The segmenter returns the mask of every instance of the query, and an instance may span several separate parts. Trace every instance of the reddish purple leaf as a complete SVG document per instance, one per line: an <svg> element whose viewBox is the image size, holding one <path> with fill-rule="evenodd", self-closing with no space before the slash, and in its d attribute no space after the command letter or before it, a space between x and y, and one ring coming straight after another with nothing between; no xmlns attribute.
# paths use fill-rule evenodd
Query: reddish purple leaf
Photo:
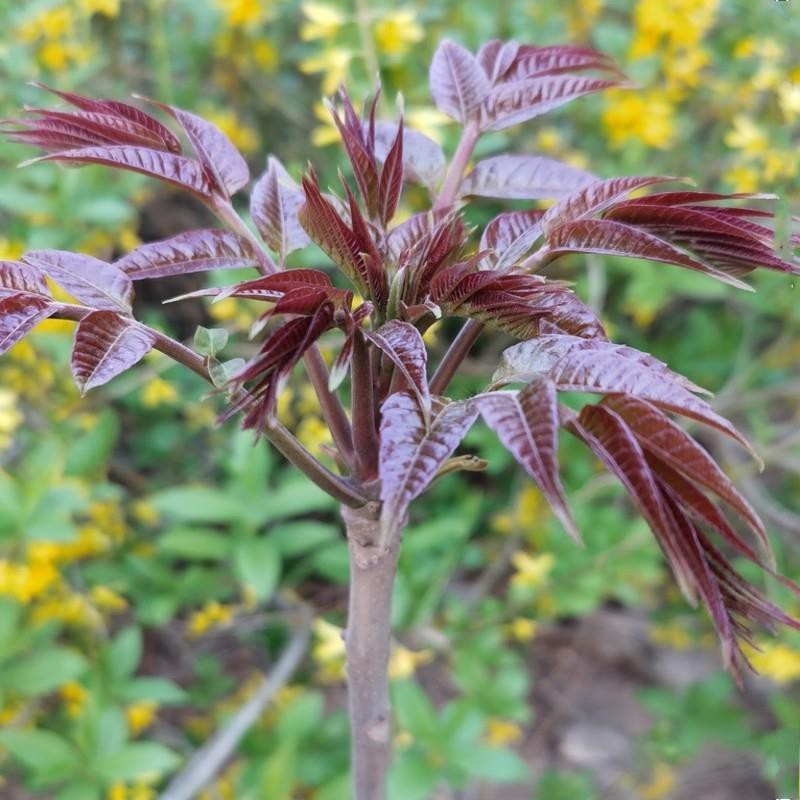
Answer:
<svg viewBox="0 0 800 800"><path fill-rule="evenodd" d="M36 295L49 299L50 295L46 282L44 274L32 267L24 263L9 261L0 261L0 297L17 294Z"/></svg>
<svg viewBox="0 0 800 800"><path fill-rule="evenodd" d="M492 378L497 385L515 382L526 382L537 376L545 376L552 380L561 391L590 392L600 394L628 394L650 402L661 408L702 422L727 434L752 451L748 443L729 421L720 416L706 402L690 393L698 388L648 354L609 342L555 334L549 334L512 346L504 351L500 367Z"/></svg>
<svg viewBox="0 0 800 800"><path fill-rule="evenodd" d="M606 219L583 219L563 224L549 230L546 241L550 259L561 255L578 252L631 257L672 264L703 273L735 287L748 290L748 286L733 276L705 262L692 257L663 239L636 227Z"/></svg>
<svg viewBox="0 0 800 800"><path fill-rule="evenodd" d="M51 316L56 309L56 305L46 298L35 295L19 293L0 297L0 354L4 353L11 347L18 342L40 322Z"/></svg>
<svg viewBox="0 0 800 800"><path fill-rule="evenodd" d="M427 349L420 333L413 325L403 321L391 320L373 332L365 332L366 337L389 358L408 384L402 388L411 390L416 397L424 416L428 417L431 405L426 372L427 360Z"/></svg>
<svg viewBox="0 0 800 800"><path fill-rule="evenodd" d="M345 334L344 341L331 367L329 374L328 389L332 392L336 391L347 375L349 371L352 359L356 330L355 326Z"/></svg>
<svg viewBox="0 0 800 800"><path fill-rule="evenodd" d="M506 448L537 484L567 532L575 541L580 542L581 537L568 506L559 475L557 457L557 436L559 420L555 386L548 379L536 378L520 392L492 392L479 395L473 399L486 423L498 436Z"/></svg>
<svg viewBox="0 0 800 800"><path fill-rule="evenodd" d="M673 469L682 474L694 485L699 485L711 491L731 506L749 526L758 538L765 551L769 554L769 544L763 524L754 510L708 453L691 437L664 414L649 403L635 397L623 396L605 397L603 405L610 408L623 419L645 449Z"/></svg>
<svg viewBox="0 0 800 800"><path fill-rule="evenodd" d="M427 426L417 400L411 392L397 392L388 397L381 407L379 470L381 481L381 523L383 542L387 541L403 523L410 502L421 494L436 476L437 472L458 446L475 420L477 412L470 403L434 401L432 419Z"/></svg>
<svg viewBox="0 0 800 800"><path fill-rule="evenodd" d="M56 250L39 250L28 252L22 256L22 261L48 275L81 303L96 309L129 312L133 295L133 286L130 277L118 267L88 255Z"/></svg>
<svg viewBox="0 0 800 800"><path fill-rule="evenodd" d="M585 442L604 464L608 470L618 478L650 526L669 561L679 586L690 603L696 603L696 582L693 568L682 555L682 549L677 541L680 533L650 470L640 445L622 420L612 411L599 406L586 406L578 417L569 411L565 426Z"/></svg>
<svg viewBox="0 0 800 800"><path fill-rule="evenodd" d="M481 238L480 249L493 251L493 255L487 259L495 271L504 271L519 261L531 248L538 238L542 235L539 222L545 211L536 210L504 212L493 219L486 227Z"/></svg>
<svg viewBox="0 0 800 800"><path fill-rule="evenodd" d="M660 176L632 176L596 181L550 207L542 218L541 227L547 234L554 228L565 223L584 218L600 212L613 205L632 191L650 185L678 180L674 177Z"/></svg>
<svg viewBox="0 0 800 800"><path fill-rule="evenodd" d="M158 105L173 116L178 121L192 145L204 170L212 185L226 197L234 194L248 183L250 179L249 169L244 159L230 140L217 126L197 115L176 107L159 104Z"/></svg>
<svg viewBox="0 0 800 800"><path fill-rule="evenodd" d="M477 59L483 68L492 85L502 79L516 59L521 46L515 41L504 42L494 39L485 43L478 52Z"/></svg>
<svg viewBox="0 0 800 800"><path fill-rule="evenodd" d="M714 531L728 543L741 555L761 565L761 558L756 552L737 532L724 514L711 499L692 482L655 455L648 452L647 442L637 435L642 446L651 469L663 493L668 495L697 521Z"/></svg>
<svg viewBox="0 0 800 800"><path fill-rule="evenodd" d="M357 185L368 214L372 218L378 217L379 195L379 176L374 143L375 107L378 97L377 92L369 108L366 135L362 122L358 117L347 92L342 88L339 93L344 113L344 122L340 117L335 107L329 105L329 110L338 129L353 170Z"/></svg>
<svg viewBox="0 0 800 800"><path fill-rule="evenodd" d="M518 155L499 155L479 161L462 182L459 193L463 196L477 196L508 199L558 199L573 193L581 188L597 181L596 177L585 171L547 157Z"/></svg>
<svg viewBox="0 0 800 800"><path fill-rule="evenodd" d="M161 136L149 128L115 114L85 111L73 112L34 108L25 110L30 117L16 121L22 125L26 125L29 132L62 133L66 140L72 138L85 139L89 145L95 144L99 145L112 144L147 147L160 150L164 149L164 142Z"/></svg>
<svg viewBox="0 0 800 800"><path fill-rule="evenodd" d="M590 48L565 45L538 47L530 45L523 45L518 48L515 59L503 76L506 81L515 81L538 77L590 70L611 73L618 78L625 78L610 55Z"/></svg>
<svg viewBox="0 0 800 800"><path fill-rule="evenodd" d="M401 195L404 171L404 130L403 121L401 117L395 138L388 152L381 171L379 186L379 219L385 227L394 216Z"/></svg>
<svg viewBox="0 0 800 800"><path fill-rule="evenodd" d="M113 264L134 280L162 277L203 271L252 267L258 266L258 259L250 242L237 234L224 230L204 229L179 234L165 241L144 244Z"/></svg>
<svg viewBox="0 0 800 800"><path fill-rule="evenodd" d="M204 198L211 197L211 185L201 166L197 161L178 155L142 147L124 146L107 146L105 147L86 147L52 153L25 161L19 166L25 166L43 161L53 161L68 164L98 164L129 170L162 180L192 192Z"/></svg>
<svg viewBox="0 0 800 800"><path fill-rule="evenodd" d="M404 176L406 180L421 184L431 190L435 189L443 180L446 168L446 158L439 144L419 131L403 126L403 160ZM396 136L398 128L398 123L378 121L375 126L375 156L379 162L385 162Z"/></svg>
<svg viewBox="0 0 800 800"><path fill-rule="evenodd" d="M424 241L431 231L433 223L432 216L429 212L421 212L413 215L403 222L391 229L387 238L387 248L390 256L395 263L400 263L404 253L409 253L417 246Z"/></svg>
<svg viewBox="0 0 800 800"><path fill-rule="evenodd" d="M376 288L380 294L384 295L382 283L387 279L380 263L376 263L377 253L375 246L368 234L362 238L344 222L330 201L321 194L314 174L303 178L303 184L306 200L299 213L300 222L311 238L345 273L358 288L362 295L375 296L370 293ZM355 222L364 222L357 211Z"/></svg>
<svg viewBox="0 0 800 800"><path fill-rule="evenodd" d="M619 80L611 80L589 77L577 77L569 75L556 75L501 83L492 88L479 109L480 128L484 131L499 131L546 113L576 98L607 89L625 85Z"/></svg>
<svg viewBox="0 0 800 800"><path fill-rule="evenodd" d="M299 210L306 198L300 188L290 177L278 159L270 155L267 170L254 186L250 201L250 213L260 234L269 247L279 256L280 262L283 264L287 255L308 245L310 241L298 218Z"/></svg>
<svg viewBox="0 0 800 800"><path fill-rule="evenodd" d="M123 102L108 100L100 100L84 97L73 93L56 90L39 82L34 82L34 85L58 96L76 107L88 112L113 115L123 120L127 120L154 135L159 144L158 148L176 153L181 153L181 143L175 134L157 120L136 107Z"/></svg>
<svg viewBox="0 0 800 800"><path fill-rule="evenodd" d="M71 363L73 377L82 394L107 382L136 364L152 349L156 341L155 334L132 319L110 311L92 311L80 321L76 330Z"/></svg>
<svg viewBox="0 0 800 800"><path fill-rule="evenodd" d="M464 124L477 119L481 109L481 105L491 90L491 84L484 70L473 54L461 46L449 40L443 40L438 46L430 66L429 77L431 93L437 108L452 118Z"/></svg>

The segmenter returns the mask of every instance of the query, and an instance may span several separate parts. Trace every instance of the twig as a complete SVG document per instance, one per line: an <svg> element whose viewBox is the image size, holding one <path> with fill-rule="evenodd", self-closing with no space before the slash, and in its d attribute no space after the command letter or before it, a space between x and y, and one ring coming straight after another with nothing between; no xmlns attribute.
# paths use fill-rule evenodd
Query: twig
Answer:
<svg viewBox="0 0 800 800"><path fill-rule="evenodd" d="M191 757L182 771L176 775L161 795L159 800L190 800L214 778L235 751L239 743L252 725L258 720L273 697L288 681L298 666L308 647L311 628L311 614L305 607L301 612L303 618L297 626L291 639L281 656L254 694L242 705L225 726L221 728Z"/></svg>

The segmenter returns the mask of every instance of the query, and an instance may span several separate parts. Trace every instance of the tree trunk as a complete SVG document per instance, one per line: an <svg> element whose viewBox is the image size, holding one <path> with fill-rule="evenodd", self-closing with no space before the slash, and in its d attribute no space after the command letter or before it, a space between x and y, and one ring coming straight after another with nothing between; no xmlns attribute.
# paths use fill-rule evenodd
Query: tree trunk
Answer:
<svg viewBox="0 0 800 800"><path fill-rule="evenodd" d="M391 602L399 548L399 537L395 537L387 550L379 551L379 536L378 507L375 502L360 509L342 508L342 515L346 524L350 555L350 591L346 641L349 711L351 727L351 763L354 800L385 800L387 774L391 758L391 715L388 680L388 667L391 637Z"/></svg>

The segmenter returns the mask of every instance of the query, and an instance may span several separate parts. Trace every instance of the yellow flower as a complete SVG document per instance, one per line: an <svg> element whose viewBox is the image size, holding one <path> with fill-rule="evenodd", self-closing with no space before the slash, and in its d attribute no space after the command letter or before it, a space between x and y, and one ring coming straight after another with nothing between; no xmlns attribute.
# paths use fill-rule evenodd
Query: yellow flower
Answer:
<svg viewBox="0 0 800 800"><path fill-rule="evenodd" d="M315 642L312 651L312 656L314 660L322 664L345 657L345 645L343 637L343 629L319 617L314 623Z"/></svg>
<svg viewBox="0 0 800 800"><path fill-rule="evenodd" d="M232 622L234 615L234 611L233 607L224 605L216 601L210 601L200 610L194 613L191 617L188 624L188 632L189 636L194 638L202 635L214 628L220 628L228 626Z"/></svg>
<svg viewBox="0 0 800 800"><path fill-rule="evenodd" d="M419 666L429 663L433 658L433 653L427 649L419 651L413 651L401 645L397 645L392 650L390 658L388 670L390 678L400 680L411 677Z"/></svg>
<svg viewBox="0 0 800 800"><path fill-rule="evenodd" d="M143 405L148 408L154 408L163 405L168 405L174 403L178 398L178 393L174 386L165 380L159 377L154 377L142 388L141 399Z"/></svg>
<svg viewBox="0 0 800 800"><path fill-rule="evenodd" d="M673 622L666 624L652 626L649 632L651 640L657 644L669 647L678 650L685 650L690 648L694 644L694 640L690 632L683 626L677 622Z"/></svg>
<svg viewBox="0 0 800 800"><path fill-rule="evenodd" d="M729 147L740 150L747 156L760 156L769 150L769 139L766 133L748 116L740 114L735 117L733 122L734 126L733 130L728 132L725 137L725 142Z"/></svg>
<svg viewBox="0 0 800 800"><path fill-rule="evenodd" d="M753 36L748 36L736 43L733 52L734 57L738 59L750 58L756 51L756 41Z"/></svg>
<svg viewBox="0 0 800 800"><path fill-rule="evenodd" d="M56 41L46 42L38 51L38 59L42 65L52 72L56 72L66 69L70 61L70 49L64 43Z"/></svg>
<svg viewBox="0 0 800 800"><path fill-rule="evenodd" d="M268 72L274 72L278 66L279 60L278 50L273 43L264 39L258 39L252 43L250 54L254 63L261 69Z"/></svg>
<svg viewBox="0 0 800 800"><path fill-rule="evenodd" d="M747 653L748 657L756 671L766 676L779 684L788 684L800 679L800 650L781 643L761 643L760 652L749 648Z"/></svg>
<svg viewBox="0 0 800 800"><path fill-rule="evenodd" d="M17 564L6 559L0 559L0 595L8 595L23 603L28 603L39 597L59 581L59 574L51 562L39 562L28 564Z"/></svg>
<svg viewBox="0 0 800 800"><path fill-rule="evenodd" d="M442 129L444 127L453 124L453 121L446 115L434 108L430 107L419 107L406 111L406 117L409 127L416 129L435 141L441 144L443 140Z"/></svg>
<svg viewBox="0 0 800 800"><path fill-rule="evenodd" d="M794 177L797 171L797 157L795 153L790 151L771 150L764 154L763 161L763 177L767 182L771 183L779 179L786 179Z"/></svg>
<svg viewBox="0 0 800 800"><path fill-rule="evenodd" d="M531 619L522 617L517 617L507 624L505 627L506 632L513 638L520 642L527 642L533 639L536 633L538 626L537 622Z"/></svg>
<svg viewBox="0 0 800 800"><path fill-rule="evenodd" d="M560 132L555 126L544 126L537 132L535 140L537 148L543 152L548 153L556 153L562 148L563 140Z"/></svg>
<svg viewBox="0 0 800 800"><path fill-rule="evenodd" d="M154 719L159 705L153 701L140 701L129 705L125 709L125 715L128 727L132 735L137 735L150 726Z"/></svg>
<svg viewBox="0 0 800 800"><path fill-rule="evenodd" d="M800 83L794 82L784 82L777 89L780 107L783 114L787 121L794 121L800 113Z"/></svg>
<svg viewBox="0 0 800 800"><path fill-rule="evenodd" d="M209 313L215 320L227 323L238 330L249 330L254 320L255 316L251 307L233 298L226 298L218 302L212 303L209 309Z"/></svg>
<svg viewBox="0 0 800 800"><path fill-rule="evenodd" d="M757 72L753 76L751 82L754 88L758 91L764 91L769 89L773 89L779 86L785 72L773 63L767 63L761 65Z"/></svg>
<svg viewBox="0 0 800 800"><path fill-rule="evenodd" d="M638 795L644 800L660 800L670 795L676 783L675 772L673 768L669 764L663 763L659 763L655 765L649 781L645 784L638 787Z"/></svg>
<svg viewBox="0 0 800 800"><path fill-rule="evenodd" d="M153 504L144 500L138 500L131 504L130 509L132 516L140 523L146 526L151 527L157 524L160 520L160 514Z"/></svg>
<svg viewBox="0 0 800 800"><path fill-rule="evenodd" d="M265 21L268 17L267 10L268 4L259 0L217 0L217 4L224 14L228 25L234 28L252 28Z"/></svg>
<svg viewBox="0 0 800 800"><path fill-rule="evenodd" d="M760 173L752 167L741 164L737 164L725 172L722 177L731 187L733 191L740 192L752 192L758 189L760 182Z"/></svg>
<svg viewBox="0 0 800 800"><path fill-rule="evenodd" d="M511 580L513 586L533 588L538 587L544 584L555 563L555 558L550 552L535 556L520 551L513 554L511 561L516 571Z"/></svg>
<svg viewBox="0 0 800 800"><path fill-rule="evenodd" d="M323 147L338 143L340 140L340 135L329 112L321 102L316 102L313 107L314 116L322 123L313 129L311 135L311 142L316 147Z"/></svg>
<svg viewBox="0 0 800 800"><path fill-rule="evenodd" d="M323 446L332 443L332 438L330 432L327 426L321 418L317 416L308 416L302 419L296 431L296 435L300 442L313 454L318 456L321 452Z"/></svg>
<svg viewBox="0 0 800 800"><path fill-rule="evenodd" d="M322 91L324 95L332 95L345 80L354 54L351 50L340 47L331 47L318 55L310 57L300 62L299 67L301 71L306 74L322 73Z"/></svg>
<svg viewBox="0 0 800 800"><path fill-rule="evenodd" d="M620 92L609 92L608 103L603 113L602 120L613 147L619 148L625 145L630 139L639 140L651 147L668 148L674 139L675 132L673 116L674 108L671 102L661 93L653 91L645 93Z"/></svg>
<svg viewBox="0 0 800 800"><path fill-rule="evenodd" d="M75 681L69 681L59 688L59 694L66 706L68 714L73 717L79 716L88 694L87 690L80 684Z"/></svg>
<svg viewBox="0 0 800 800"><path fill-rule="evenodd" d="M11 240L5 237L0 236L0 260L16 260L24 253L25 249L24 243L18 240Z"/></svg>
<svg viewBox="0 0 800 800"><path fill-rule="evenodd" d="M260 143L257 132L252 128L241 122L231 110L217 110L205 109L202 114L206 119L215 125L229 138L236 148L243 152L248 153L257 149Z"/></svg>
<svg viewBox="0 0 800 800"><path fill-rule="evenodd" d="M17 394L6 389L0 389L0 451L9 446L13 440L14 434L23 421L24 417L17 407Z"/></svg>
<svg viewBox="0 0 800 800"><path fill-rule="evenodd" d="M119 15L120 7L120 0L80 0L80 5L82 12L88 16L95 14L99 14L113 19Z"/></svg>
<svg viewBox="0 0 800 800"><path fill-rule="evenodd" d="M300 6L307 21L300 27L300 37L305 41L310 41L316 39L332 39L347 19L340 9L330 4L318 2L305 2Z"/></svg>
<svg viewBox="0 0 800 800"><path fill-rule="evenodd" d="M424 29L416 21L416 11L409 9L399 9L388 14L375 24L374 31L376 41L381 53L392 56L400 56L408 52L412 45L423 40L424 36Z"/></svg>
<svg viewBox="0 0 800 800"><path fill-rule="evenodd" d="M497 747L502 747L519 740L522 735L522 730L518 724L510 720L494 717L487 719L487 725L484 738L489 745Z"/></svg>
<svg viewBox="0 0 800 800"><path fill-rule="evenodd" d="M107 800L128 800L128 796L125 784L121 782L116 782L108 789L107 796Z"/></svg>
<svg viewBox="0 0 800 800"><path fill-rule="evenodd" d="M105 586L99 585L93 587L90 592L90 596L93 603L101 610L111 612L118 612L127 608L128 604L125 598L113 590Z"/></svg>

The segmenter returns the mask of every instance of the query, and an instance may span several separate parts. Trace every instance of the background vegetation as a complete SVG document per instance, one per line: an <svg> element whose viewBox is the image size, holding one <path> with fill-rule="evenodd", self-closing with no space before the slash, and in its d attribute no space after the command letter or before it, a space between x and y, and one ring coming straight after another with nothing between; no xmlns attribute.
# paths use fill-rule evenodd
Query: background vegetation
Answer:
<svg viewBox="0 0 800 800"><path fill-rule="evenodd" d="M219 400L154 353L133 373L81 401L66 368L71 322L49 321L0 361L0 726L0 797L72 800L146 800L250 694L288 639L285 609L303 603L315 612L313 650L203 799L347 798L347 731L342 705L346 547L329 500L233 425L214 427ZM488 474L444 479L414 511L401 561L392 663L399 749L391 781L396 798L533 798L565 798L687 798L734 780L737 798L785 796L797 790L800 637L765 639L751 657L761 673L743 699L718 670L710 624L678 596L650 534L588 454L564 440L565 483L588 546L578 550L553 523L538 493L480 427L467 443L491 464ZM605 176L635 173L690 175L707 189L779 191L787 212L798 195L797 133L800 116L800 9L770 0L569 0L397 3L225 0L0 0L1 115L12 117L23 103L42 103L30 79L94 95L123 97L135 91L197 111L220 125L258 169L272 151L297 175L310 158L330 183L341 155L320 98L346 80L355 98L366 94L380 71L388 114L396 91L404 95L408 121L453 149L456 128L430 105L425 70L438 39L448 35L473 48L492 36L534 43L588 43L612 53L642 88L583 99L530 125L483 137L480 156L500 149L549 154ZM564 270L620 340L650 351L718 395L715 404L755 441L768 466L760 475L716 439L707 440L764 515L786 575L799 576L800 320L795 289L782 275L757 275L752 296L694 275L630 260L575 259ZM0 258L13 259L31 247L69 247L106 257L204 222L203 210L145 180L92 167L77 172L46 165L15 172L25 148L0 144ZM161 307L162 296L144 284L139 315L189 339L198 324L247 330L255 314L245 301ZM280 415L312 449L327 443L313 395L297 383L283 397ZM483 368L467 374L454 394L477 388ZM488 200L478 212L486 221L499 210ZM170 294L199 287L184 280ZM488 345L474 360L495 358ZM776 586L774 596L797 614Z"/></svg>

